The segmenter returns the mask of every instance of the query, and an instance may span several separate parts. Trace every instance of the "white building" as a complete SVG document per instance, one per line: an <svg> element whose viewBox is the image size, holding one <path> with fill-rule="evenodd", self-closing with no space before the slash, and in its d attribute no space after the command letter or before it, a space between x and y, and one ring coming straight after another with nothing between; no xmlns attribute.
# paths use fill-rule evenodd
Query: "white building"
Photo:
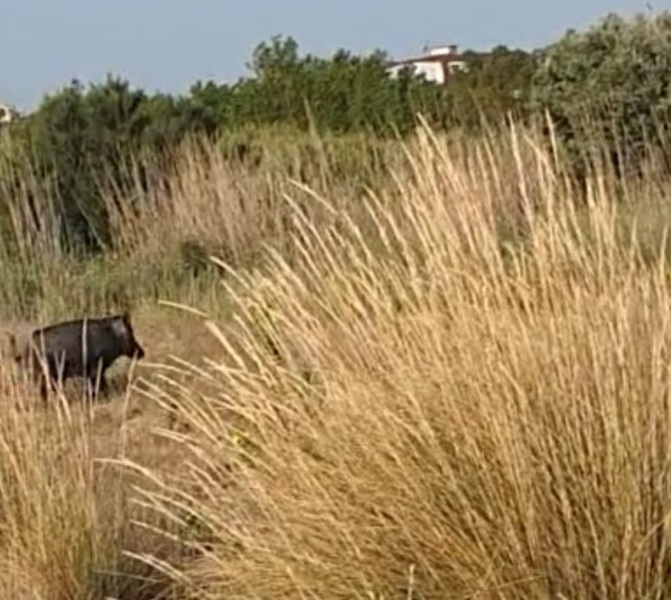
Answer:
<svg viewBox="0 0 671 600"><path fill-rule="evenodd" d="M421 55L395 61L390 64L387 72L395 78L402 69L410 67L416 75L424 75L428 81L432 81L439 84L445 84L449 79L450 75L467 69L467 64L459 54L457 45L442 45L431 47L424 47Z"/></svg>
<svg viewBox="0 0 671 600"><path fill-rule="evenodd" d="M9 124L11 122L18 119L20 115L19 111L14 107L10 105L6 104L0 103L0 126Z"/></svg>

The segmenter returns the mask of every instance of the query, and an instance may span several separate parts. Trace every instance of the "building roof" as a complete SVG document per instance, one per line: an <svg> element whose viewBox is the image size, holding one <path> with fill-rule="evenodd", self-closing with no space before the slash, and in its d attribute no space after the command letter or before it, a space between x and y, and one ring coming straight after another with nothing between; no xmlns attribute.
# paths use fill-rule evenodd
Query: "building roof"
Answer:
<svg viewBox="0 0 671 600"><path fill-rule="evenodd" d="M430 47L425 46L421 55L412 56L407 58L399 59L390 61L391 66L416 63L417 62L439 62L443 63L460 62L464 60L463 55L458 52L458 46L453 44Z"/></svg>

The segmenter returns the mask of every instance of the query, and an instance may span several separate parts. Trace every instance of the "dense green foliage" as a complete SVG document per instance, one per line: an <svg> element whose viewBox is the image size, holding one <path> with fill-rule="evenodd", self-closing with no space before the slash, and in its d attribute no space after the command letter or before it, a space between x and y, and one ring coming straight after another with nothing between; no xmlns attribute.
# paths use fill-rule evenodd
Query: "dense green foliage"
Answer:
<svg viewBox="0 0 671 600"><path fill-rule="evenodd" d="M435 85L405 71L394 81L386 72L390 59L383 51L376 51L367 56L357 56L340 49L329 59L299 55L297 43L291 38L278 38L259 45L254 52L251 65L252 77L243 79L232 85L197 82L191 90L191 100L200 106L204 106L222 128L228 131L245 126L266 126L281 122L302 130L314 125L318 130L341 134L364 131L384 135L394 132L407 133L415 127L417 113L422 113L432 124L445 126L473 121L481 104L512 108L513 91L525 85L533 71L533 57L525 52L499 47L489 55L467 52L471 71L455 78L454 85L448 87Z"/></svg>
<svg viewBox="0 0 671 600"><path fill-rule="evenodd" d="M572 152L584 156L593 149L580 141L588 134L591 140L598 136L603 139L619 166L635 167L639 164L646 148L654 147L665 148L668 143L668 125L671 114L671 14L664 12L652 20L639 15L628 21L613 13L584 32L569 31L563 38L545 50L545 58L532 78L535 107L547 109L560 135Z"/></svg>
<svg viewBox="0 0 671 600"><path fill-rule="evenodd" d="M106 83L92 86L87 90L77 81L55 94L46 96L39 109L17 127L16 136L29 147L32 166L37 169L39 177L52 182L59 197L64 227L63 235L75 246L93 249L109 244L98 184L102 179L122 183L127 172L126 165L128 157L135 156L145 148L161 152L174 146L188 133L213 134L217 128L216 122L197 104L187 99L176 99L166 95L149 96L142 91L132 89L127 82L109 76Z"/></svg>
<svg viewBox="0 0 671 600"><path fill-rule="evenodd" d="M25 165L30 164L38 194L47 186L56 192L63 237L68 248L100 251L112 244L100 189L101 181L123 188L129 180L128 157L149 156L159 165L181 141L194 134L221 140L221 147L231 158L260 160L259 146L268 143L268 131L301 132L312 130L338 137L367 134L372 142L413 131L419 113L436 129L458 128L472 133L484 124L512 117L523 120L548 111L559 133L558 139L577 156L585 155L580 133L586 122L599 128L613 155L624 146L627 157L638 161L646 142L655 139L664 148L669 113L671 76L671 16L664 14L653 20L638 17L630 21L611 15L584 33L570 32L547 48L529 52L499 46L487 53L465 52L469 71L454 75L447 86L436 85L405 71L395 80L386 74L389 58L382 50L360 57L341 49L328 59L300 54L295 39L277 37L256 47L249 66L251 75L234 83L196 82L187 94L179 97L133 89L127 81L111 76L104 82L86 89L76 81L45 98L37 111L11 128L11 168L0 179L0 195L11 196L25 176ZM144 188L161 169L147 169L151 161L141 161L134 174Z"/></svg>
<svg viewBox="0 0 671 600"><path fill-rule="evenodd" d="M109 75L106 82L84 89L78 81L45 98L36 112L16 126L12 136L30 150L31 166L37 170L38 178L53 185L60 200L63 233L70 247L94 251L110 245L99 183L110 180L122 188L128 178L127 159L144 151L150 157L164 156L188 135L221 136L223 148L236 158L247 158L259 132L281 125L284 130L306 131L314 126L319 132L337 135L372 133L374 138L407 133L415 127L417 114L423 114L434 126L447 127L453 124L477 125L481 108L491 116L504 108L511 109L512 90L528 79L530 56L498 47L489 59L470 52L471 73L457 77L453 86L439 86L405 72L394 80L385 72L390 59L381 51L359 57L341 49L328 59L300 55L294 39L277 37L256 47L250 65L251 75L232 84L196 82L186 96L152 95L132 88L128 82ZM506 67L513 76L504 76Z"/></svg>

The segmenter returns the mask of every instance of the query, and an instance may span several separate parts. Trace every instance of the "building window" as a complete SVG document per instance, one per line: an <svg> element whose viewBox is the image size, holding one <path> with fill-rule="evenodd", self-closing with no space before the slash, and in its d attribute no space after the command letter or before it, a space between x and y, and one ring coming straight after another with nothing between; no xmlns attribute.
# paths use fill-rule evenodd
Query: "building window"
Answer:
<svg viewBox="0 0 671 600"><path fill-rule="evenodd" d="M450 75L458 72L466 72L467 68L465 61L452 61L448 63L448 68Z"/></svg>

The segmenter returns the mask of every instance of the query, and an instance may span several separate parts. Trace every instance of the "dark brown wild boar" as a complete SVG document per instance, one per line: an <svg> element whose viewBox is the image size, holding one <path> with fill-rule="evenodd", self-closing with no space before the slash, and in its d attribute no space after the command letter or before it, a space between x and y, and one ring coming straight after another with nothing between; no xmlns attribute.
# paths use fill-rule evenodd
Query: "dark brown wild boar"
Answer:
<svg viewBox="0 0 671 600"><path fill-rule="evenodd" d="M94 386L99 376L99 393L107 394L108 388L105 372L121 355L133 359L142 359L145 355L144 350L135 338L129 314L125 311L123 314L99 318L85 318L63 322L33 331L29 341L22 350L18 351L14 336L10 336L10 344L15 361L31 372L34 380L40 382L40 394L44 400L47 394L47 382L54 391L58 380L64 381L72 377L84 377Z"/></svg>

